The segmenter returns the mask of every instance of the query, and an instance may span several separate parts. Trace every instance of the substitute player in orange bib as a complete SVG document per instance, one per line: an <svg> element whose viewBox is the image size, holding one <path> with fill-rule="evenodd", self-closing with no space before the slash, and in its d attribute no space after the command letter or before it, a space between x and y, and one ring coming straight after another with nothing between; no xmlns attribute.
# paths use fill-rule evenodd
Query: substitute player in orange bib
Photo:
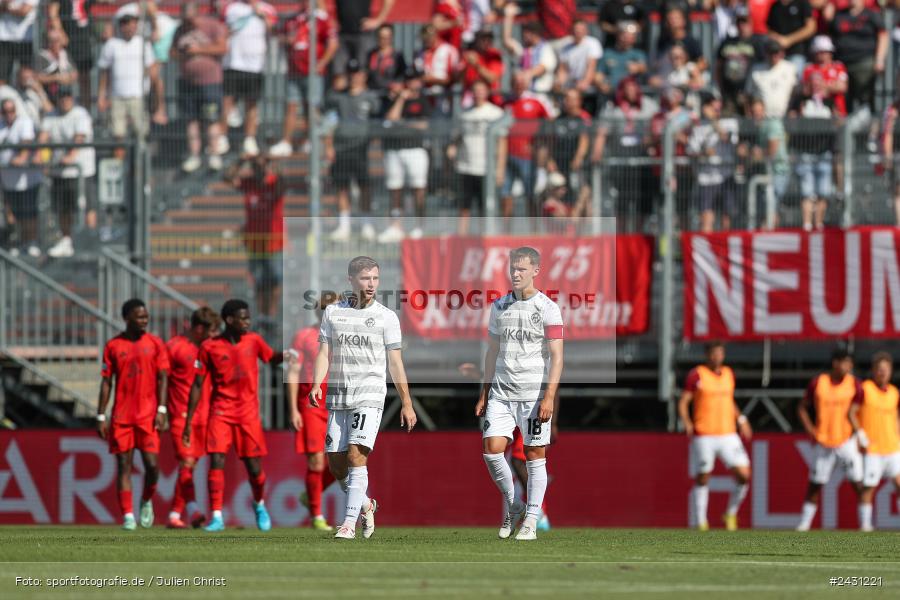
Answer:
<svg viewBox="0 0 900 600"><path fill-rule="evenodd" d="M181 518L185 508L192 527L199 527L205 519L195 501L195 488L193 474L197 460L205 454L205 445L197 443L187 448L181 441L186 422L190 391L200 366L198 361L199 347L207 339L218 333L221 321L218 313L206 306L194 311L191 317L191 328L186 334L173 337L167 344L171 367L169 375L168 402L172 442L179 462L179 469L167 526L174 529L182 529L188 527ZM211 381L207 378L204 382L199 403L192 424L192 439L205 440L209 411L209 400L211 392Z"/></svg>
<svg viewBox="0 0 900 600"><path fill-rule="evenodd" d="M297 355L297 359L290 361L287 372L287 382L289 395L290 421L295 431L295 451L307 457L307 468L305 480L306 489L299 499L309 511L311 528L322 531L332 531L322 512L322 494L335 480L326 462L325 451L328 423L328 409L324 406L312 407L309 402L309 395L312 390L315 360L319 349L318 339L324 310L335 298L324 294L317 308L318 323L297 331L290 347ZM322 384L323 395L327 397L327 375Z"/></svg>
<svg viewBox="0 0 900 600"><path fill-rule="evenodd" d="M724 365L726 347L720 342L710 342L706 348L706 363L695 367L689 373L677 407L687 435L691 438L689 473L696 483L690 493L690 500L697 527L702 531L708 530L707 512L709 491L708 482L717 457L734 475L735 486L730 495L723 521L730 532L738 528L737 513L748 492L751 471L749 458L740 438L749 441L752 436L752 430L746 417L740 411L734 399L735 379L731 368ZM693 416L688 409L693 402Z"/></svg>
<svg viewBox="0 0 900 600"><path fill-rule="evenodd" d="M103 352L102 375L97 418L98 433L109 445L110 452L116 456L118 469L117 486L120 509L123 514L123 530L135 530L137 525L134 517L131 475L134 450L140 450L144 468L144 484L140 508L140 525L145 528L152 527L154 519L152 499L157 486L158 476L159 431L167 428L167 374L169 367L168 353L162 340L147 331L150 316L144 302L139 299L130 299L123 304L121 313L126 325L126 330L108 341ZM114 381L115 397L111 420L107 423L106 411Z"/></svg>
<svg viewBox="0 0 900 600"><path fill-rule="evenodd" d="M872 368L872 378L862 383L863 394L862 403L851 405L849 416L863 454L863 490L860 497L859 510L860 530L873 531L873 499L875 491L882 479L889 479L896 489L900 490L900 423L898 419L898 389L890 383L892 375L892 356L882 351L873 357Z"/></svg>
<svg viewBox="0 0 900 600"><path fill-rule="evenodd" d="M858 442L848 415L852 403L862 402L862 388L858 379L852 374L853 362L851 354L845 349L839 348L832 352L831 372L818 375L809 384L798 409L798 416L806 431L815 442L810 479L797 531L809 531L815 516L822 486L828 482L836 465L840 467L857 492L861 493L863 473L862 455L859 450ZM811 405L815 411L816 419L814 424L808 412Z"/></svg>

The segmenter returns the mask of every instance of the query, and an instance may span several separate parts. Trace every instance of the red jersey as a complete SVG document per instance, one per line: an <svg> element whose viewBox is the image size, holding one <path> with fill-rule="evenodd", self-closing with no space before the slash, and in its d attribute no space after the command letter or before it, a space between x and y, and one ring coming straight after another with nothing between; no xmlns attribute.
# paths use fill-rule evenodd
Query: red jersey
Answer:
<svg viewBox="0 0 900 600"><path fill-rule="evenodd" d="M758 35L766 35L768 32L767 20L771 7L775 0L748 0L747 6L753 29L753 34Z"/></svg>
<svg viewBox="0 0 900 600"><path fill-rule="evenodd" d="M131 340L122 333L107 342L104 349L101 374L105 378L115 378L115 395L112 419L121 424L145 423L154 419L157 411L157 378L159 371L167 371L169 367L169 357L165 346L161 339L151 333L145 333L136 341Z"/></svg>
<svg viewBox="0 0 900 600"><path fill-rule="evenodd" d="M542 25L547 38L551 40L559 39L570 35L574 20L577 14L576 0L539 0L537 4L537 12L538 18Z"/></svg>
<svg viewBox="0 0 900 600"><path fill-rule="evenodd" d="M168 389L168 408L171 419L182 419L186 417L191 389L197 374L201 372L200 363L198 359L199 349L195 344L186 337L181 335L171 338L167 344L170 362L170 367ZM209 378L204 378L200 399L191 424L205 425L208 420L210 395L212 387Z"/></svg>
<svg viewBox="0 0 900 600"><path fill-rule="evenodd" d="M284 26L285 32L290 42L288 48L290 74L309 75L309 57L310 37L309 18L306 13L300 13L286 22ZM337 33L336 29L329 18L327 11L317 9L316 13L317 29L317 36L316 53L317 61L321 60L330 41L336 39Z"/></svg>
<svg viewBox="0 0 900 600"><path fill-rule="evenodd" d="M479 63L481 67L498 76L490 86L492 91L498 91L500 87L502 75L504 68L502 54L496 49L490 48L484 53L477 53ZM475 82L481 79L478 69L462 60L463 70L462 80L464 89L469 90Z"/></svg>
<svg viewBox="0 0 900 600"><path fill-rule="evenodd" d="M510 101L506 104L506 108L509 113L516 121L511 127L508 139L508 152L510 156L532 160L532 141L540 128L542 121L551 118L550 112L542 101L526 92L518 98Z"/></svg>
<svg viewBox="0 0 900 600"><path fill-rule="evenodd" d="M315 361L319 348L318 336L320 331L319 326L311 326L297 331L292 342L292 348L297 351L299 355L298 362L300 366L300 370L299 381L300 385L311 385L314 381L314 367ZM327 382L327 375L323 383Z"/></svg>
<svg viewBox="0 0 900 600"><path fill-rule="evenodd" d="M435 15L441 15L450 21L457 21L462 24L440 31L438 34L441 40L459 49L461 48L463 31L465 27L466 15L460 3L455 0L438 0L434 10Z"/></svg>
<svg viewBox="0 0 900 600"><path fill-rule="evenodd" d="M284 246L283 229L284 188L281 180L276 174L269 174L263 180L261 184L254 178L247 178L241 179L239 189L244 192L244 196L246 223L244 230L244 239L247 250L250 254L269 254L282 251Z"/></svg>
<svg viewBox="0 0 900 600"><path fill-rule="evenodd" d="M848 73L843 63L834 60L831 64L825 65L820 65L813 63L807 65L804 70L802 76L802 81L807 84L814 76L820 76L826 84L830 84L836 81L848 81ZM847 112L845 94L833 94L834 105L839 115L846 116Z"/></svg>
<svg viewBox="0 0 900 600"><path fill-rule="evenodd" d="M258 380L259 369L258 360L268 362L275 353L258 334L251 332L243 335L237 343L233 345L223 334L204 341L199 350L200 373L210 378L212 383L210 414L222 420L234 422L245 422L259 417Z"/></svg>

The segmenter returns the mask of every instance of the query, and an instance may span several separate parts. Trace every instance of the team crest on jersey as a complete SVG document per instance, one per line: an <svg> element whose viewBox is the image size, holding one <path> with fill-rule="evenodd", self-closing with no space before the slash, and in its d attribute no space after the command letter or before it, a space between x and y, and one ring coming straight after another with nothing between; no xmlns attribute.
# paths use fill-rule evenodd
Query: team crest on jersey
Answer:
<svg viewBox="0 0 900 600"><path fill-rule="evenodd" d="M530 319L533 325L538 326L541 324L542 320L540 313L535 312L531 315Z"/></svg>
<svg viewBox="0 0 900 600"><path fill-rule="evenodd" d="M375 319L371 317L370 317L366 319L365 324L368 327L374 327L375 323Z"/></svg>
<svg viewBox="0 0 900 600"><path fill-rule="evenodd" d="M485 420L483 426L483 431L485 431L485 432L489 429L490 425L490 422L487 420Z"/></svg>

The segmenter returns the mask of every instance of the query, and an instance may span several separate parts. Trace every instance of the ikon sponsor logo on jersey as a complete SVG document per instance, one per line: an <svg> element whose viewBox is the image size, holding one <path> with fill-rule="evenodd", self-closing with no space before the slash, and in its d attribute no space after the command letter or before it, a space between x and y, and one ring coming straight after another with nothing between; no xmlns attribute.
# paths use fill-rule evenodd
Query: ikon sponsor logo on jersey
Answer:
<svg viewBox="0 0 900 600"><path fill-rule="evenodd" d="M356 334L340 334L338 338L339 344L358 347L365 347L370 348L373 346L369 336Z"/></svg>
<svg viewBox="0 0 900 600"><path fill-rule="evenodd" d="M530 342L539 340L538 336L534 333L530 331L521 329L506 328L504 331L504 336L505 340L524 341Z"/></svg>

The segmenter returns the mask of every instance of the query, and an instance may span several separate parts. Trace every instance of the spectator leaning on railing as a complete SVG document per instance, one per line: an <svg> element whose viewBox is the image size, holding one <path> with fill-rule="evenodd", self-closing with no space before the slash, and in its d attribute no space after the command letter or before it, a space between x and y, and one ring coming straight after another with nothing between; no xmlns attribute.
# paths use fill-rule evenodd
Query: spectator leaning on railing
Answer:
<svg viewBox="0 0 900 600"><path fill-rule="evenodd" d="M715 230L716 210L720 210L722 231L731 229L733 220L739 213L734 175L737 157L738 125L734 119L721 119L722 101L713 94L703 93L701 100L701 120L692 128L688 143L688 153L695 158L696 162L694 167L696 175L695 198L701 212L701 232L710 233Z"/></svg>
<svg viewBox="0 0 900 600"><path fill-rule="evenodd" d="M0 83L10 81L14 63L31 65L33 54L32 39L39 0L0 0Z"/></svg>
<svg viewBox="0 0 900 600"><path fill-rule="evenodd" d="M206 151L209 169L217 171L223 167L222 156L228 152L229 146L227 137L220 126L223 96L223 76L222 59L227 49L227 31L224 25L214 18L201 15L197 4L189 2L182 7L182 21L175 34L170 52L171 57L179 62L178 99L179 117L187 122L188 156L182 164L182 170L188 173L196 171L202 166L201 152L203 145L201 126L206 128Z"/></svg>
<svg viewBox="0 0 900 600"><path fill-rule="evenodd" d="M61 234L61 238L47 251L48 257L59 258L74 256L73 231L73 224L78 205L80 191L79 180L83 181L86 201L92 197L92 181L96 171L94 147L54 149L50 166L50 175L52 180L51 195ZM93 142L93 127L90 115L85 108L76 104L73 89L68 86L61 86L58 93L58 98L55 111L44 119L39 137L40 142L83 144ZM93 217L89 216L87 220L90 227Z"/></svg>
<svg viewBox="0 0 900 600"><path fill-rule="evenodd" d="M786 133L781 117L772 117L768 115L765 102L761 98L755 97L750 102L751 117L756 127L757 134L752 153L752 159L770 178L769 184L776 201L774 220L777 227L780 204L785 196L790 178L790 165L786 142Z"/></svg>
<svg viewBox="0 0 900 600"><path fill-rule="evenodd" d="M586 167L590 145L591 117L582 107L582 96L578 89L567 89L563 98L561 113L553 120L544 121L538 136L538 164L544 167L549 174L558 173L564 177L569 191L565 199L568 206L583 206L590 194L589 177Z"/></svg>
<svg viewBox="0 0 900 600"><path fill-rule="evenodd" d="M26 253L33 258L39 258L42 253L38 243L38 194L43 178L41 169L33 165L33 151L27 148L17 149L7 148L0 151L0 185L6 205L10 208L18 229L19 243L18 247L12 249L12 253L17 256L21 253ZM4 99L0 105L0 146L9 145L30 144L36 141L35 124L27 115L18 114L16 103L11 99Z"/></svg>

